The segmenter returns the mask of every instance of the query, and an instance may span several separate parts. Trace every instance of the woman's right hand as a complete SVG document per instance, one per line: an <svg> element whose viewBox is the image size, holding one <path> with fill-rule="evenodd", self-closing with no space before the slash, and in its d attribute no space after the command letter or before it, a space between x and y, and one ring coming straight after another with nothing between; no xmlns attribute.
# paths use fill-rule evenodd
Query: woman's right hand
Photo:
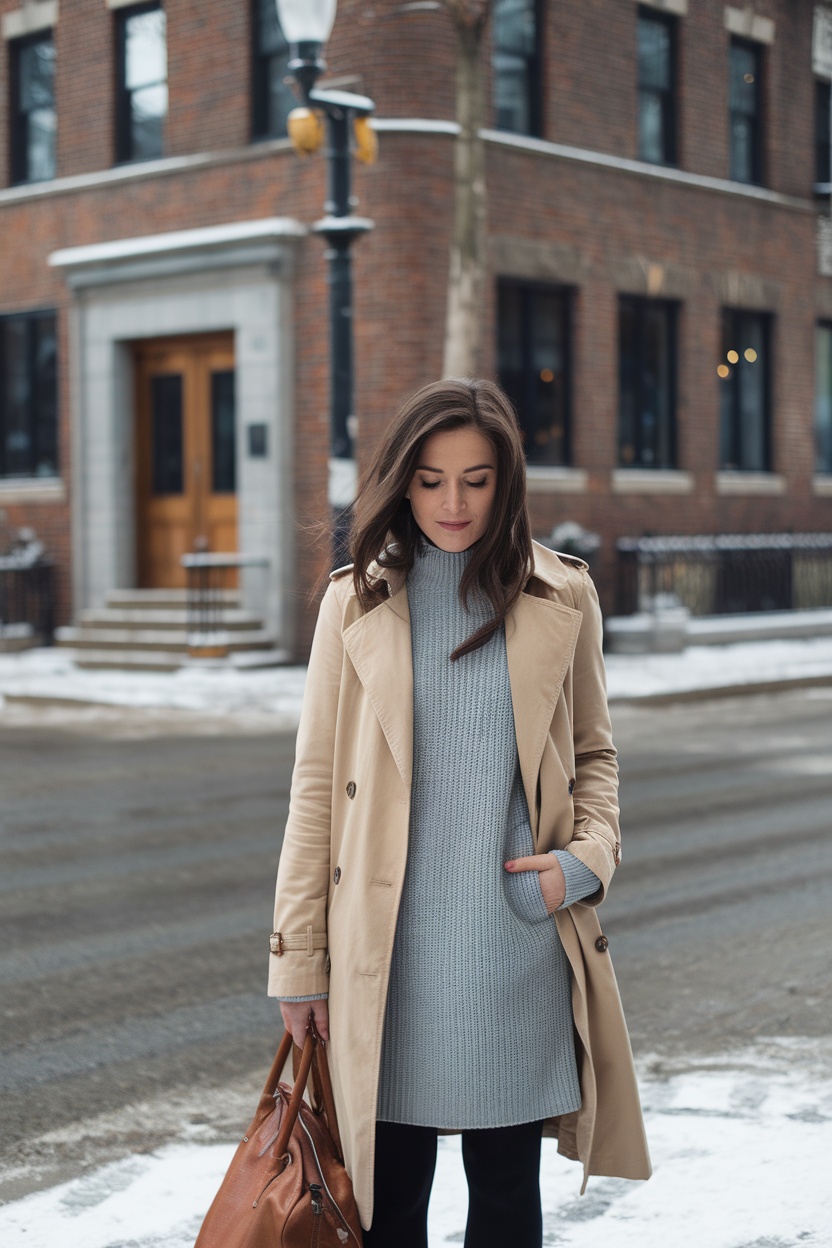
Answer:
<svg viewBox="0 0 832 1248"><path fill-rule="evenodd" d="M302 1049L305 1040L310 1013L313 1013L317 1031L323 1041L329 1041L328 1018L328 1003L326 999L317 999L310 1001L299 1002L279 1001L280 1009L286 1030L290 1032L296 1045Z"/></svg>

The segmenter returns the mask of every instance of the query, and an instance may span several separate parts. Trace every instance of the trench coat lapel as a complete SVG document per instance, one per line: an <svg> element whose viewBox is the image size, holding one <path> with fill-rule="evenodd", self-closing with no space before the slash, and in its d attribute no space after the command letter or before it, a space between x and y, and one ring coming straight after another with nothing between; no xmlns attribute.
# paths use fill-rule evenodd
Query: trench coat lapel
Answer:
<svg viewBox="0 0 832 1248"><path fill-rule="evenodd" d="M409 791L412 781L413 757L413 683L410 615L405 586L403 580L389 599L360 617L347 627L343 635L345 648L377 717L405 786Z"/></svg>
<svg viewBox="0 0 832 1248"><path fill-rule="evenodd" d="M537 781L546 738L569 665L572 660L582 619L581 611L524 592L506 619L506 648L519 761L529 813L536 833Z"/></svg>

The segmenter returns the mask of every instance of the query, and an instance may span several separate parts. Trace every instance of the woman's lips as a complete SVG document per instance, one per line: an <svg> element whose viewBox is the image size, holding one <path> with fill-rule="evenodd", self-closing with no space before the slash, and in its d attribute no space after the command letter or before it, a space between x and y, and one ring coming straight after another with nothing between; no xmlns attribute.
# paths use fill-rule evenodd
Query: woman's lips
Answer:
<svg viewBox="0 0 832 1248"><path fill-rule="evenodd" d="M459 531L468 526L472 522L468 521L461 522L438 522L441 527L451 531Z"/></svg>

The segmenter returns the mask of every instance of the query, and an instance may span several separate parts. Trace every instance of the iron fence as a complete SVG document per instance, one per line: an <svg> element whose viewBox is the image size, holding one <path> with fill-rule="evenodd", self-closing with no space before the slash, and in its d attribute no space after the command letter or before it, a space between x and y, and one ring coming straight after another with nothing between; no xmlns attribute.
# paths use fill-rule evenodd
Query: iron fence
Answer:
<svg viewBox="0 0 832 1248"><path fill-rule="evenodd" d="M618 570L617 611L623 615L659 609L663 604L680 603L694 615L707 615L832 607L832 533L671 536L622 538L617 541Z"/></svg>
<svg viewBox="0 0 832 1248"><path fill-rule="evenodd" d="M43 644L51 644L54 625L55 600L54 565L46 560L27 565L23 564L15 554L0 556L0 634L14 635L16 630L28 629Z"/></svg>

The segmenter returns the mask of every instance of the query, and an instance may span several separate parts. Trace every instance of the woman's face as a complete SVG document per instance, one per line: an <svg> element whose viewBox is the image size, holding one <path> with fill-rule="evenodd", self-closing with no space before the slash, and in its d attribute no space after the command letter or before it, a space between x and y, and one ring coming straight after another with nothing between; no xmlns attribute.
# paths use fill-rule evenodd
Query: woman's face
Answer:
<svg viewBox="0 0 832 1248"><path fill-rule="evenodd" d="M497 460L491 442L476 429L464 428L432 434L424 442L415 471L405 495L410 501L413 515L421 531L439 548L448 552L462 552L474 544L486 531L496 491Z"/></svg>

